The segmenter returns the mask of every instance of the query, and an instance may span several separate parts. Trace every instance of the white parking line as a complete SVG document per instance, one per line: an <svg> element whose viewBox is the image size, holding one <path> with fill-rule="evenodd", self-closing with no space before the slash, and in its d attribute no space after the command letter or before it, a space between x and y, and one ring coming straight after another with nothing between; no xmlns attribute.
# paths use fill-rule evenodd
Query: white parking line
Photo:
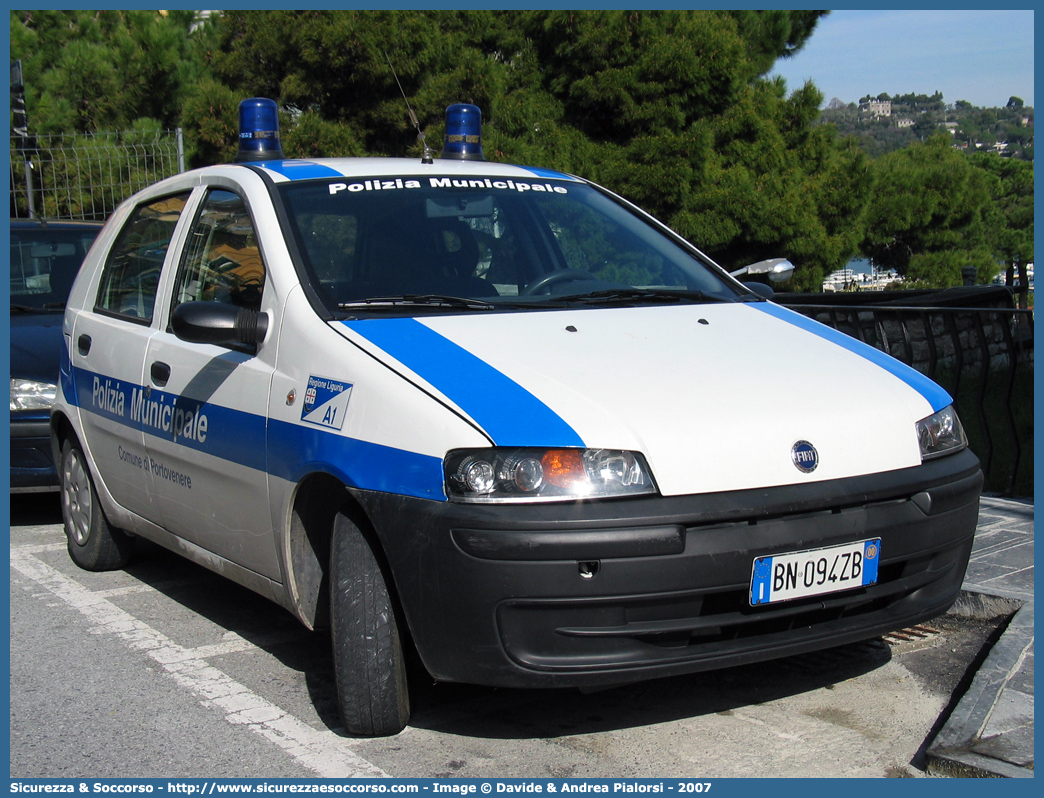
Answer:
<svg viewBox="0 0 1044 798"><path fill-rule="evenodd" d="M33 544L18 546L18 551L33 554L66 550L68 546L64 543L50 543L46 544ZM12 550L17 547L12 546Z"/></svg>
<svg viewBox="0 0 1044 798"><path fill-rule="evenodd" d="M83 615L100 631L114 634L131 649L141 651L157 663L179 684L200 698L203 706L214 707L224 712L226 721L234 725L242 725L276 744L301 764L323 778L386 777L386 772L347 749L349 742L330 731L318 731L269 702L206 661L206 657L244 649L244 644L253 645L238 635L222 643L193 650L184 648L112 603L105 596L93 592L33 556L41 547L19 547L11 546L11 567Z"/></svg>
<svg viewBox="0 0 1044 798"><path fill-rule="evenodd" d="M156 591L157 587L150 585L142 584L138 584L98 591L92 591L94 596L102 598L110 598Z"/></svg>
<svg viewBox="0 0 1044 798"><path fill-rule="evenodd" d="M284 632L246 638L235 632L230 631L223 635L223 639L220 643L197 647L191 650L196 657L202 659L208 659L225 655L258 649L300 640L302 632Z"/></svg>

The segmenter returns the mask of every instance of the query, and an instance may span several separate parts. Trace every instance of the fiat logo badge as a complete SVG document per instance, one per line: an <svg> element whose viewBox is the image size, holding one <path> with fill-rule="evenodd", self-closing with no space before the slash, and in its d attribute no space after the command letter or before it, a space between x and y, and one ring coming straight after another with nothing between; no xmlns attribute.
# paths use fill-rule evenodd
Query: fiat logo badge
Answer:
<svg viewBox="0 0 1044 798"><path fill-rule="evenodd" d="M819 456L817 451L813 445L807 441L802 440L795 443L792 448L792 460L796 468L804 473L811 473L817 468L819 461Z"/></svg>

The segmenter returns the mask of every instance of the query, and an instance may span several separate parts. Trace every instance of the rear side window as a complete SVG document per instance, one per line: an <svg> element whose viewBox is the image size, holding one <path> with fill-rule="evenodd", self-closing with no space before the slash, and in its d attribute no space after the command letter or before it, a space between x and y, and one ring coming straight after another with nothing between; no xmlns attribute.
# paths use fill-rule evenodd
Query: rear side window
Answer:
<svg viewBox="0 0 1044 798"><path fill-rule="evenodd" d="M96 310L143 322L151 322L161 269L177 223L189 197L188 192L152 201L136 208L119 235L108 256L103 272Z"/></svg>
<svg viewBox="0 0 1044 798"><path fill-rule="evenodd" d="M211 189L202 204L199 215L189 235L175 297L174 307L183 302L199 301L228 303L259 312L266 273L254 226L244 201L238 194L222 189Z"/></svg>

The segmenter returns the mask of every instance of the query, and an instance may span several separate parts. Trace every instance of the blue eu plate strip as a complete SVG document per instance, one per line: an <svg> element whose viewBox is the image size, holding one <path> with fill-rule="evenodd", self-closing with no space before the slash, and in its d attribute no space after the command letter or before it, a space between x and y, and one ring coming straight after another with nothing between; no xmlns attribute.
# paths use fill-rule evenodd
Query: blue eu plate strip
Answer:
<svg viewBox="0 0 1044 798"><path fill-rule="evenodd" d="M414 372L446 396L476 422L498 446L562 446L581 447L585 444L575 430L545 404L522 386L474 355L415 319L409 318L351 320L344 324Z"/></svg>
<svg viewBox="0 0 1044 798"><path fill-rule="evenodd" d="M920 372L885 353L846 334L829 327L799 313L770 302L757 302L746 305L814 334L866 359L890 373L921 394L936 412L950 405L953 400L945 390Z"/></svg>
<svg viewBox="0 0 1044 798"><path fill-rule="evenodd" d="M880 560L880 539L867 540L864 547L863 560L863 578L862 583L864 586L878 583L878 568Z"/></svg>

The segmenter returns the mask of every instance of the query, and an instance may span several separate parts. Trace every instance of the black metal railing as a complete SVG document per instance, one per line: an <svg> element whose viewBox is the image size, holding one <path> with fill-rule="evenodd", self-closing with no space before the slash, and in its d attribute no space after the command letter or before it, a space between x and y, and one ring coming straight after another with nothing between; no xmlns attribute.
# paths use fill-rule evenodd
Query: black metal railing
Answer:
<svg viewBox="0 0 1044 798"><path fill-rule="evenodd" d="M892 355L936 381L950 393L984 471L987 491L1010 496L1033 496L1033 311L1004 307L917 307L880 304L850 305L790 303L784 300L780 303Z"/></svg>

